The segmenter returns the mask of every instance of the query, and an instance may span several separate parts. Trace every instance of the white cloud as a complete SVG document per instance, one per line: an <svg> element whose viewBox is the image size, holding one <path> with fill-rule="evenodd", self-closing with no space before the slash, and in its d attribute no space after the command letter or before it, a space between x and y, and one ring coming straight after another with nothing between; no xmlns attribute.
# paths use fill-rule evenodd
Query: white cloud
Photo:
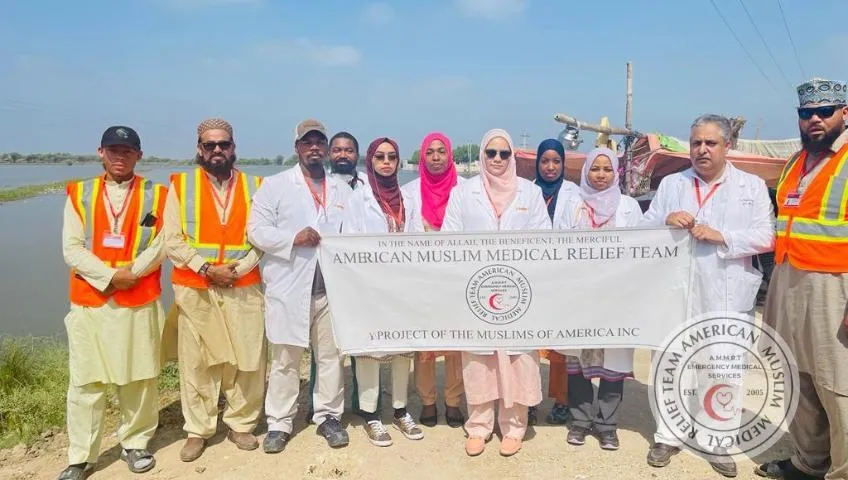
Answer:
<svg viewBox="0 0 848 480"><path fill-rule="evenodd" d="M375 2L377 3L369 3L364 10L361 17L363 22L368 25L377 26L387 25L391 23L397 18L394 9L387 3Z"/></svg>
<svg viewBox="0 0 848 480"><path fill-rule="evenodd" d="M212 7L243 6L257 5L262 4L264 0L156 0L156 2L168 8L176 10L194 10Z"/></svg>
<svg viewBox="0 0 848 480"><path fill-rule="evenodd" d="M466 15L470 17L493 21L507 20L522 14L526 8L527 4L527 0L455 0L456 6Z"/></svg>
<svg viewBox="0 0 848 480"><path fill-rule="evenodd" d="M300 38L293 41L274 41L266 42L257 46L255 51L263 60L274 61L299 59L307 61L313 64L328 67L348 67L358 64L362 57L360 52L355 47L347 45L325 45L317 44L306 38Z"/></svg>

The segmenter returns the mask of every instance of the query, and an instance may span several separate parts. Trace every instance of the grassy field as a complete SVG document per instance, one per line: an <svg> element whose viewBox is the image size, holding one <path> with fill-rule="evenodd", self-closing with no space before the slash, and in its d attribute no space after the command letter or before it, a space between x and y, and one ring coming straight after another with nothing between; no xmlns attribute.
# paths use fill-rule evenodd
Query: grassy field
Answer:
<svg viewBox="0 0 848 480"><path fill-rule="evenodd" d="M66 396L68 385L68 357L67 346L58 338L25 337L21 338L6 338L0 341L0 448L7 448L20 443L30 444L37 439L41 433L53 427L65 428ZM160 392L179 391L178 367L174 363L164 366L159 378ZM107 405L114 410L115 396L112 390Z"/></svg>
<svg viewBox="0 0 848 480"><path fill-rule="evenodd" d="M51 183L35 185L30 185L12 188L0 189L0 203L21 200L49 193L63 192L68 181L60 181Z"/></svg>

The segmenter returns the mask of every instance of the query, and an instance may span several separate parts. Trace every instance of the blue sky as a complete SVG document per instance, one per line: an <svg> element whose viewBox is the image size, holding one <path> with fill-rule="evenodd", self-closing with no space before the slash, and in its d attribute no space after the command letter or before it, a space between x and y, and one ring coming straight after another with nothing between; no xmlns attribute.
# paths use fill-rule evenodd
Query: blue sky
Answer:
<svg viewBox="0 0 848 480"><path fill-rule="evenodd" d="M775 0L743 0L784 74L780 74L738 0L714 0L768 80L752 64L708 0L582 2L559 0L448 0L389 2L298 0L107 0L4 1L0 24L0 151L89 153L96 148L101 133L110 124L127 124L139 130L146 155L186 158L193 154L195 125L206 116L223 116L234 124L239 153L242 157L291 155L295 123L310 116L322 120L331 131L349 130L364 144L380 135L398 139L402 156L409 157L428 131L443 130L456 144L478 142L486 129L505 127L520 145L522 129L529 133L529 145L554 136L563 128L552 119L560 111L594 123L607 114L614 125L624 124L625 62L634 63L634 125L638 130L685 136L692 118L706 112L745 116L749 121L742 136L752 139L761 118L760 138L797 137L793 86L811 76L848 79L848 25L841 21L846 12L845 0L781 0L804 70L803 75L794 56ZM585 147L595 137L587 133Z"/></svg>

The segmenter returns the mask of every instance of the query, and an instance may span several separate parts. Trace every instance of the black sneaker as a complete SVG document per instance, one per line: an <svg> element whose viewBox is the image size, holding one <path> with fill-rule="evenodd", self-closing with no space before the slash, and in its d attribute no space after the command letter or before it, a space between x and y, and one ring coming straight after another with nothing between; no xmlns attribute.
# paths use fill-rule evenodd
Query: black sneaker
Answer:
<svg viewBox="0 0 848 480"><path fill-rule="evenodd" d="M591 431L587 428L579 426L572 426L567 435L567 443L571 445L580 446L585 445L585 438Z"/></svg>
<svg viewBox="0 0 848 480"><path fill-rule="evenodd" d="M757 466L754 471L759 476L772 479L786 479L809 480L820 480L823 478L810 475L798 470L792 463L790 459L785 459L770 462Z"/></svg>
<svg viewBox="0 0 848 480"><path fill-rule="evenodd" d="M331 448L338 448L343 447L349 444L349 438L348 434L341 425L339 420L330 415L326 415L324 421L317 427L317 433L323 436Z"/></svg>
<svg viewBox="0 0 848 480"><path fill-rule="evenodd" d="M598 436L600 448L604 450L612 450L610 451L618 450L620 446L619 440L617 436L617 432L615 430L606 431L598 432Z"/></svg>
<svg viewBox="0 0 848 480"><path fill-rule="evenodd" d="M680 448L661 443L655 443L648 452L647 458L647 462L650 466L659 468L667 466L670 462L672 456L680 452Z"/></svg>
<svg viewBox="0 0 848 480"><path fill-rule="evenodd" d="M537 407L535 406L529 406L528 409L528 426L532 426L537 424Z"/></svg>
<svg viewBox="0 0 848 480"><path fill-rule="evenodd" d="M263 451L268 454L274 454L282 452L290 438L290 434L282 431L269 431L266 435L263 441Z"/></svg>

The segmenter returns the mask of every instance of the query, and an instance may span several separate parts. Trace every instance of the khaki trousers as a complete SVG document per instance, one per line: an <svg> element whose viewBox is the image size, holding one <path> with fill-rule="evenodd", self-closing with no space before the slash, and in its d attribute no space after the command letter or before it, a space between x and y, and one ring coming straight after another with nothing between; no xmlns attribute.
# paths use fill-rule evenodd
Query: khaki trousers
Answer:
<svg viewBox="0 0 848 480"><path fill-rule="evenodd" d="M450 407L460 407L464 390L462 372L461 352L445 352L444 357L445 384L444 389L445 404ZM435 360L424 362L420 361L420 355L416 354L414 363L415 385L420 398L423 405L435 405L437 401L437 391L436 364Z"/></svg>
<svg viewBox="0 0 848 480"><path fill-rule="evenodd" d="M178 341L181 403L185 422L184 429L190 437L211 438L217 431L218 401L220 392L224 394L226 402L222 420L232 431L240 433L251 433L258 423L261 413L265 383L265 362L264 345L259 369L252 371L243 371L229 363L208 366L201 352L201 346L193 335L180 333Z"/></svg>
<svg viewBox="0 0 848 480"><path fill-rule="evenodd" d="M827 480L848 480L848 396L839 395L816 384L808 373L800 372L799 377L800 391L799 402L795 416L789 427L795 446L795 450L791 460L795 467L812 476L823 477Z"/></svg>
<svg viewBox="0 0 848 480"><path fill-rule="evenodd" d="M369 357L357 357L355 368L358 387L359 406L362 411L369 413L376 413L378 402L380 394L380 361ZM410 367L413 359L403 356L396 356L390 360L391 372L392 406L396 409L407 407Z"/></svg>
<svg viewBox="0 0 848 480"><path fill-rule="evenodd" d="M105 406L106 384L97 382L79 386L70 385L67 394L67 425L69 442L68 453L69 464L97 463L103 432ZM149 441L155 433L158 423L158 386L156 377L116 386L121 416L121 424L117 432L122 447L126 449L146 449Z"/></svg>
<svg viewBox="0 0 848 480"><path fill-rule="evenodd" d="M312 421L317 425L323 423L328 415L340 420L344 409L344 391L343 358L335 343L326 295L312 296L310 327L310 341L317 368L313 397L314 412ZM272 361L265 407L269 431L292 432L294 418L297 412L297 400L300 388L300 361L305 348L300 346L272 344L270 348Z"/></svg>

